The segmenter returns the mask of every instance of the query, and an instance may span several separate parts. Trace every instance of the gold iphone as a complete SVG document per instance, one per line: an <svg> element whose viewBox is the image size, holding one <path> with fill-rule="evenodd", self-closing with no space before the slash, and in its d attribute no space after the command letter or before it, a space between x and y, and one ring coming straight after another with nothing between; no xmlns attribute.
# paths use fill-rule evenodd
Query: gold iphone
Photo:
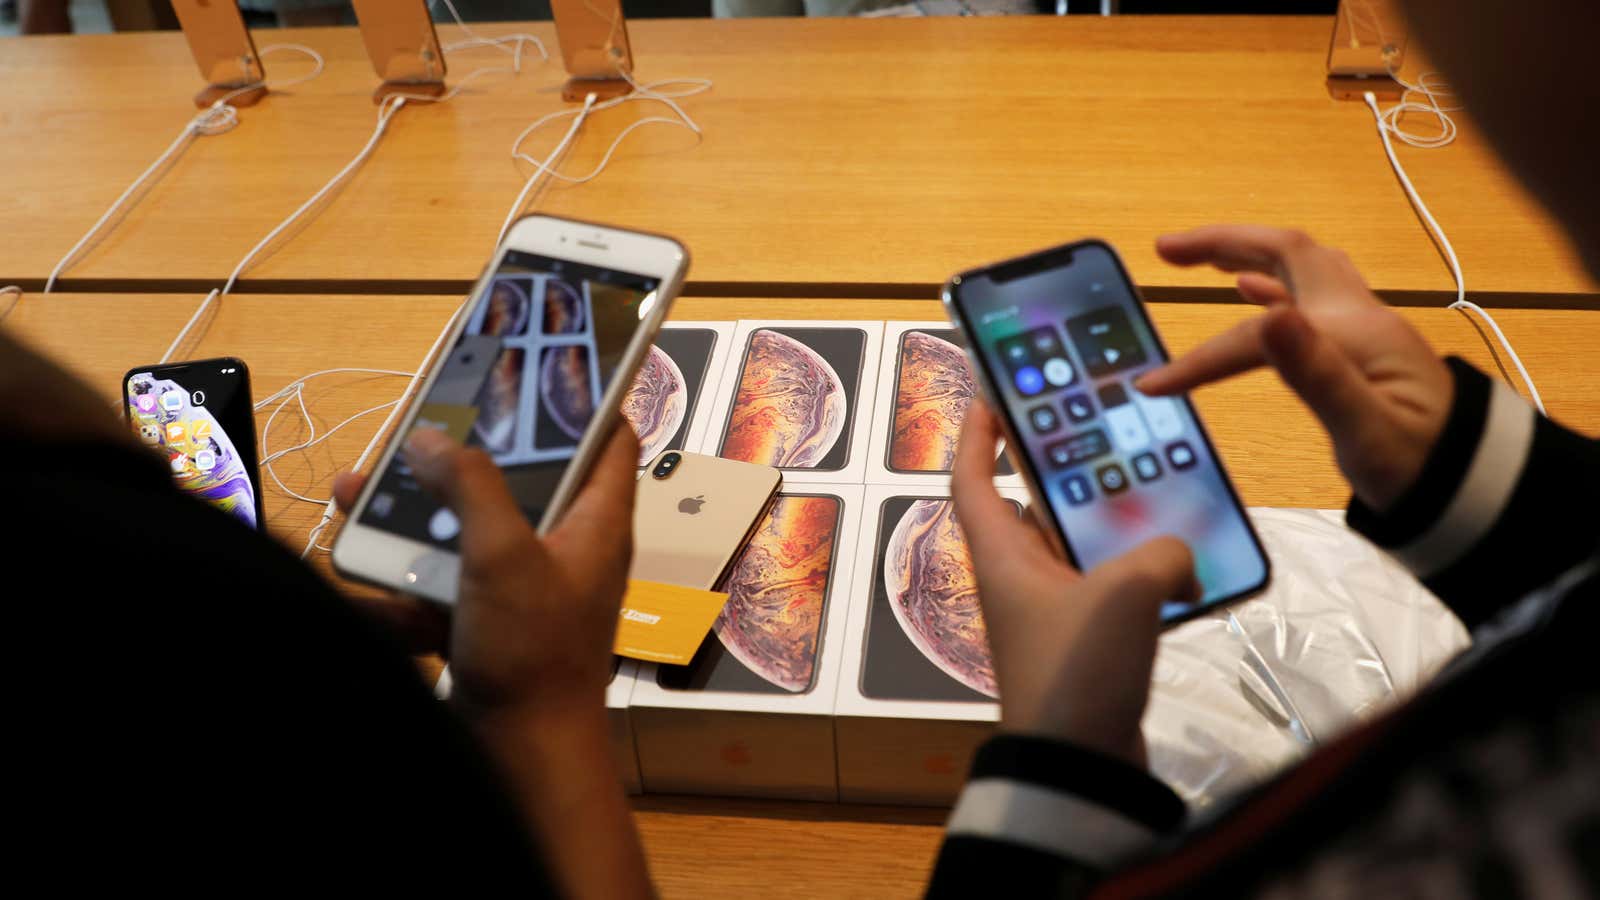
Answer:
<svg viewBox="0 0 1600 900"><path fill-rule="evenodd" d="M264 73L251 37L236 2L232 0L173 0L173 8L200 72L210 85L238 87L262 81Z"/></svg>
<svg viewBox="0 0 1600 900"><path fill-rule="evenodd" d="M634 556L629 578L710 590L716 588L760 521L764 518L783 482L780 471L772 467L696 454L668 450L652 460L638 484L634 517Z"/></svg>
<svg viewBox="0 0 1600 900"><path fill-rule="evenodd" d="M354 6L362 38L374 70L384 82L401 83L429 83L442 82L446 72L445 60L425 0L354 0Z"/></svg>

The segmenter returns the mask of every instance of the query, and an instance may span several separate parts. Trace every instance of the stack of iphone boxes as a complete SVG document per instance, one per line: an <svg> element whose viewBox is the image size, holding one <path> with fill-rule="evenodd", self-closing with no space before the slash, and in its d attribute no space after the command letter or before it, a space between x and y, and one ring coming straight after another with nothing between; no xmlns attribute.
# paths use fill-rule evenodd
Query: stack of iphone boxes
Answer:
<svg viewBox="0 0 1600 900"><path fill-rule="evenodd" d="M834 707L840 800L847 802L945 805L954 800L977 748L992 732L999 715L996 684L971 566L950 498L950 471L965 406L980 395L954 330L945 322L886 324L862 509L860 550L852 581L842 673ZM997 460L997 486L1021 515L1027 494L1005 456Z"/></svg>
<svg viewBox="0 0 1600 900"><path fill-rule="evenodd" d="M692 392L682 442L655 448L688 450L779 466L785 482L774 508L736 561L728 579L729 609L689 666L639 665L628 706L643 791L871 802L947 804L959 788L974 752L998 718L993 674L967 555L949 503L949 473L963 412L978 390L953 331L947 323L743 321L673 326L659 342ZM1021 512L1025 491L1002 458L997 482Z"/></svg>
<svg viewBox="0 0 1600 900"><path fill-rule="evenodd" d="M629 708L645 792L738 795L832 801L839 798L833 710L845 648L852 569L856 561L867 444L872 420L883 323L740 321L734 327L716 387L703 393L696 410L701 440L683 449L780 467L784 484L770 511L733 564L723 588L731 597L716 627L688 666L641 665ZM675 360L687 379L701 359Z"/></svg>

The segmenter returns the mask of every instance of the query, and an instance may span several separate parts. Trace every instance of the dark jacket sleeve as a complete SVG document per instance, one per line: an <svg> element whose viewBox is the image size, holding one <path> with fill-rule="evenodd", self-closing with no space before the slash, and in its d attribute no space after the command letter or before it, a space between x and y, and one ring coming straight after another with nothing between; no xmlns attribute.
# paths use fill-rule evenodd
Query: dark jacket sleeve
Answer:
<svg viewBox="0 0 1600 900"><path fill-rule="evenodd" d="M968 782L951 815L928 891L929 898L987 896L1001 887L1007 895L1072 897L1083 894L1104 874L1128 858L1147 852L1158 840L1176 831L1186 816L1185 804L1172 790L1141 769L1094 752L1043 737L1000 734L979 749Z"/></svg>
<svg viewBox="0 0 1600 900"><path fill-rule="evenodd" d="M1594 553L1600 542L1600 445L1541 417L1506 384L1492 379L1457 358L1447 360L1455 381L1455 398L1447 423L1416 484L1391 509L1381 514L1352 499L1347 516L1349 525L1405 564L1471 628L1476 628L1525 595Z"/></svg>

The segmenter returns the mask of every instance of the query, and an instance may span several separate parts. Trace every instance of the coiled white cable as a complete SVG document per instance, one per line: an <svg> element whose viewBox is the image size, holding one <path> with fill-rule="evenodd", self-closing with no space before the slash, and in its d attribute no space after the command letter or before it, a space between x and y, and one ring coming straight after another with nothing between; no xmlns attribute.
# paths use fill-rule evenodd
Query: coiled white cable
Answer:
<svg viewBox="0 0 1600 900"><path fill-rule="evenodd" d="M400 413L404 410L421 377L449 334L467 303L465 298L451 314L414 371L410 375L405 388L393 403L387 416L377 429L360 455L350 467L350 471L360 472L382 438L387 433ZM329 497L326 501L310 500L324 503L323 513L309 533L307 541L301 553L302 559L318 546L317 540L337 513L337 499Z"/></svg>
<svg viewBox="0 0 1600 900"><path fill-rule="evenodd" d="M60 260L47 278L43 293L52 292L58 278L105 224L152 175L159 171L196 137L218 135L232 130L238 123L238 110L227 102L238 96L265 87L271 90L279 90L314 79L322 72L325 64L322 56L311 48L297 44L279 44L266 47L259 51L259 57L280 51L295 51L309 56L314 62L313 70L307 74L275 83L266 81L256 82L229 92L193 117L183 128L174 140L151 165L138 176Z"/></svg>
<svg viewBox="0 0 1600 900"><path fill-rule="evenodd" d="M1418 85L1395 78L1407 89L1400 103L1386 113L1380 109L1372 91L1362 94L1373 115L1387 156L1410 201L1444 253L1456 285L1457 298L1449 307L1466 315L1475 314L1488 326L1512 362L1527 389L1531 401L1541 414L1546 413L1542 398L1521 359L1493 317L1479 305L1466 299L1464 277L1456 252L1444 231L1420 196L1395 152L1391 134L1410 145L1428 148L1445 146L1455 139L1456 125L1448 113L1461 107L1440 105L1437 95L1450 89L1430 73L1420 76ZM1418 135L1400 128L1398 120L1407 111L1423 111L1434 115L1441 124L1438 135ZM1408 100L1413 93L1421 93L1429 99L1426 105Z"/></svg>

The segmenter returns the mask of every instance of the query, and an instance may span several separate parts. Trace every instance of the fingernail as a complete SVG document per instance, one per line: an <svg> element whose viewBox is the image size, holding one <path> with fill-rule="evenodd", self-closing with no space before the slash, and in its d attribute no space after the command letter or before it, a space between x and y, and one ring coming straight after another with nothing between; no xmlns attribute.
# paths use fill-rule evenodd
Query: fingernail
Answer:
<svg viewBox="0 0 1600 900"><path fill-rule="evenodd" d="M423 468L451 447L453 441L441 430L429 427L420 427L413 430L405 442L404 451L407 462L415 468Z"/></svg>

